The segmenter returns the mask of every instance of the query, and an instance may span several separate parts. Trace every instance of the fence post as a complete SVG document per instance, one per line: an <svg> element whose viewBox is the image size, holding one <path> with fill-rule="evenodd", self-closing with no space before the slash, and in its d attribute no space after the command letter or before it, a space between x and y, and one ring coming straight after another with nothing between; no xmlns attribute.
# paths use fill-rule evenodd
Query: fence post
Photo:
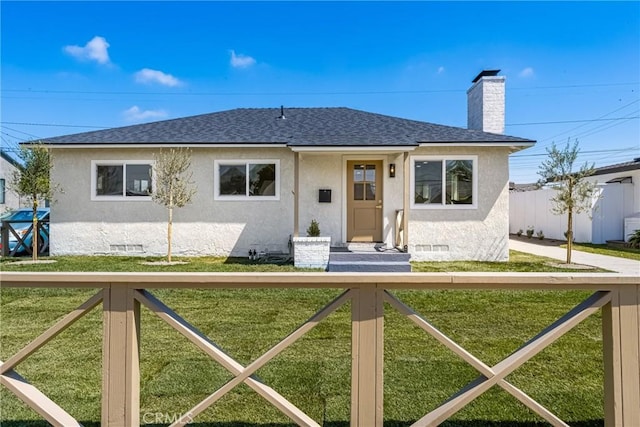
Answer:
<svg viewBox="0 0 640 427"><path fill-rule="evenodd" d="M1 256L4 257L8 256L9 252L8 243L9 245L9 228L8 230L9 225L6 221L2 221L2 225L0 229L0 242L2 247L1 248Z"/></svg>
<svg viewBox="0 0 640 427"><path fill-rule="evenodd" d="M134 297L135 290L132 284L113 284L104 290L103 309L103 368L102 391L102 425L109 426L139 426L140 421L139 398L139 342L140 320L140 303Z"/></svg>
<svg viewBox="0 0 640 427"><path fill-rule="evenodd" d="M640 285L621 285L612 290L612 301L603 308L603 341L605 385L605 427L635 427L640 419Z"/></svg>
<svg viewBox="0 0 640 427"><path fill-rule="evenodd" d="M383 289L379 288L374 284L369 284L353 290L352 309L352 387L351 410L351 427L382 427L383 423L383 352L384 348L383 331Z"/></svg>

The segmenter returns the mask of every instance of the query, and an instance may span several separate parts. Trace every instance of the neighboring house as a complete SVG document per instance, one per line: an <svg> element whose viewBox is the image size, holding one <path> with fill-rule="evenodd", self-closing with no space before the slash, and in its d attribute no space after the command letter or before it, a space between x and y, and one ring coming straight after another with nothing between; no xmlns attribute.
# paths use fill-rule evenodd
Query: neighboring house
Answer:
<svg viewBox="0 0 640 427"><path fill-rule="evenodd" d="M597 189L594 196L590 212L577 215L574 222L574 234L576 242L586 242L600 244L615 240L628 240L629 234L640 227L640 157L632 161L598 168L593 175L584 179L597 184ZM530 185L512 185L510 197L510 232L515 233L519 230L526 230L529 226L542 231L547 238L563 240L567 222L566 215L554 215L551 211L553 204L551 200L556 192L551 189L538 189Z"/></svg>
<svg viewBox="0 0 640 427"><path fill-rule="evenodd" d="M482 72L468 91L469 129L432 124L344 108L260 108L238 109L170 120L52 138L42 141L53 149L55 163L51 178L65 190L51 207L51 255L111 253L166 254L166 210L145 194L153 189L153 156L160 148L189 147L193 153L192 169L198 190L191 204L174 212L173 252L184 255L247 256L249 250L287 251L291 236L303 236L312 219L318 220L322 235L331 237L332 246L343 246L350 242L383 242L389 247L406 247L414 260L508 260L508 158L511 153L533 145L536 141L504 135L504 78L495 71Z"/></svg>
<svg viewBox="0 0 640 427"><path fill-rule="evenodd" d="M20 208L21 206L19 194L11 190L11 185L15 171L17 171L20 167L20 163L8 154L3 151L0 151L0 213Z"/></svg>

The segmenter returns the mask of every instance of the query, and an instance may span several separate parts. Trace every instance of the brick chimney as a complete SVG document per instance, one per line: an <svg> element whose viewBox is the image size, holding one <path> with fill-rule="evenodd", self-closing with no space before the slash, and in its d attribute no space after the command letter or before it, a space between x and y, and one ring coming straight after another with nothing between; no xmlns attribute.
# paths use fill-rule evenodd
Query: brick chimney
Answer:
<svg viewBox="0 0 640 427"><path fill-rule="evenodd" d="M500 134L504 134L505 112L505 77L497 75L501 70L483 70L472 82L473 84L467 92L468 100L468 129L480 130L486 132Z"/></svg>

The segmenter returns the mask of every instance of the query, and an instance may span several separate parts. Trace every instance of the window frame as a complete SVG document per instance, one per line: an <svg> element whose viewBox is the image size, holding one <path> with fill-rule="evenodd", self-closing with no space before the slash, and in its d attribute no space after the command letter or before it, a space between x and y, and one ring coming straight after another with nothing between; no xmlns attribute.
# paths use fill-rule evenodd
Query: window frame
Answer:
<svg viewBox="0 0 640 427"><path fill-rule="evenodd" d="M214 162L214 200L219 201L280 201L280 159L216 159ZM275 164L275 195L271 196L253 196L249 195L249 187L250 183L249 174L249 166L257 164ZM245 195L226 195L220 194L220 181L219 174L221 165L244 165L246 174L245 191Z"/></svg>
<svg viewBox="0 0 640 427"><path fill-rule="evenodd" d="M91 201L151 201L152 199L151 195L145 196L127 196L126 192L127 174L126 170L128 165L135 166L151 166L151 189L153 194L155 187L154 161L150 160L91 160ZM123 166L123 178L122 195L97 195L97 170L98 166Z"/></svg>
<svg viewBox="0 0 640 427"><path fill-rule="evenodd" d="M6 182L5 178L0 178L0 204L6 204Z"/></svg>
<svg viewBox="0 0 640 427"><path fill-rule="evenodd" d="M446 210L450 209L461 210L477 209L479 196L478 191L478 155L427 155L425 156L412 156L410 164L410 205L411 209ZM465 160L472 162L472 204L446 204L446 189L447 185L446 178L446 161ZM415 182L415 164L422 161L440 161L442 164L442 199L440 203L429 203L423 204L415 202L416 187Z"/></svg>

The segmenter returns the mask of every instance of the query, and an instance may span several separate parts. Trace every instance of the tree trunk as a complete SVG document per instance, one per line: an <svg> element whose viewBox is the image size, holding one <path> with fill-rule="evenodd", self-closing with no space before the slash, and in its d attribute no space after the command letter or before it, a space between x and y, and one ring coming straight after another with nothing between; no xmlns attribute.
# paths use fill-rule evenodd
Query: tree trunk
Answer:
<svg viewBox="0 0 640 427"><path fill-rule="evenodd" d="M567 264L571 264L572 243L573 239L573 210L569 208L568 213L568 219L567 242L567 247L566 262Z"/></svg>
<svg viewBox="0 0 640 427"><path fill-rule="evenodd" d="M167 259L169 263L171 263L172 257L171 253L172 249L172 218L173 208L170 207L168 210L169 212L168 228L167 232L168 244L168 250Z"/></svg>
<svg viewBox="0 0 640 427"><path fill-rule="evenodd" d="M34 196L32 223L33 221L32 236L32 260L37 262L38 256L38 249L37 251L38 245L38 222L37 211L38 203L36 198Z"/></svg>

